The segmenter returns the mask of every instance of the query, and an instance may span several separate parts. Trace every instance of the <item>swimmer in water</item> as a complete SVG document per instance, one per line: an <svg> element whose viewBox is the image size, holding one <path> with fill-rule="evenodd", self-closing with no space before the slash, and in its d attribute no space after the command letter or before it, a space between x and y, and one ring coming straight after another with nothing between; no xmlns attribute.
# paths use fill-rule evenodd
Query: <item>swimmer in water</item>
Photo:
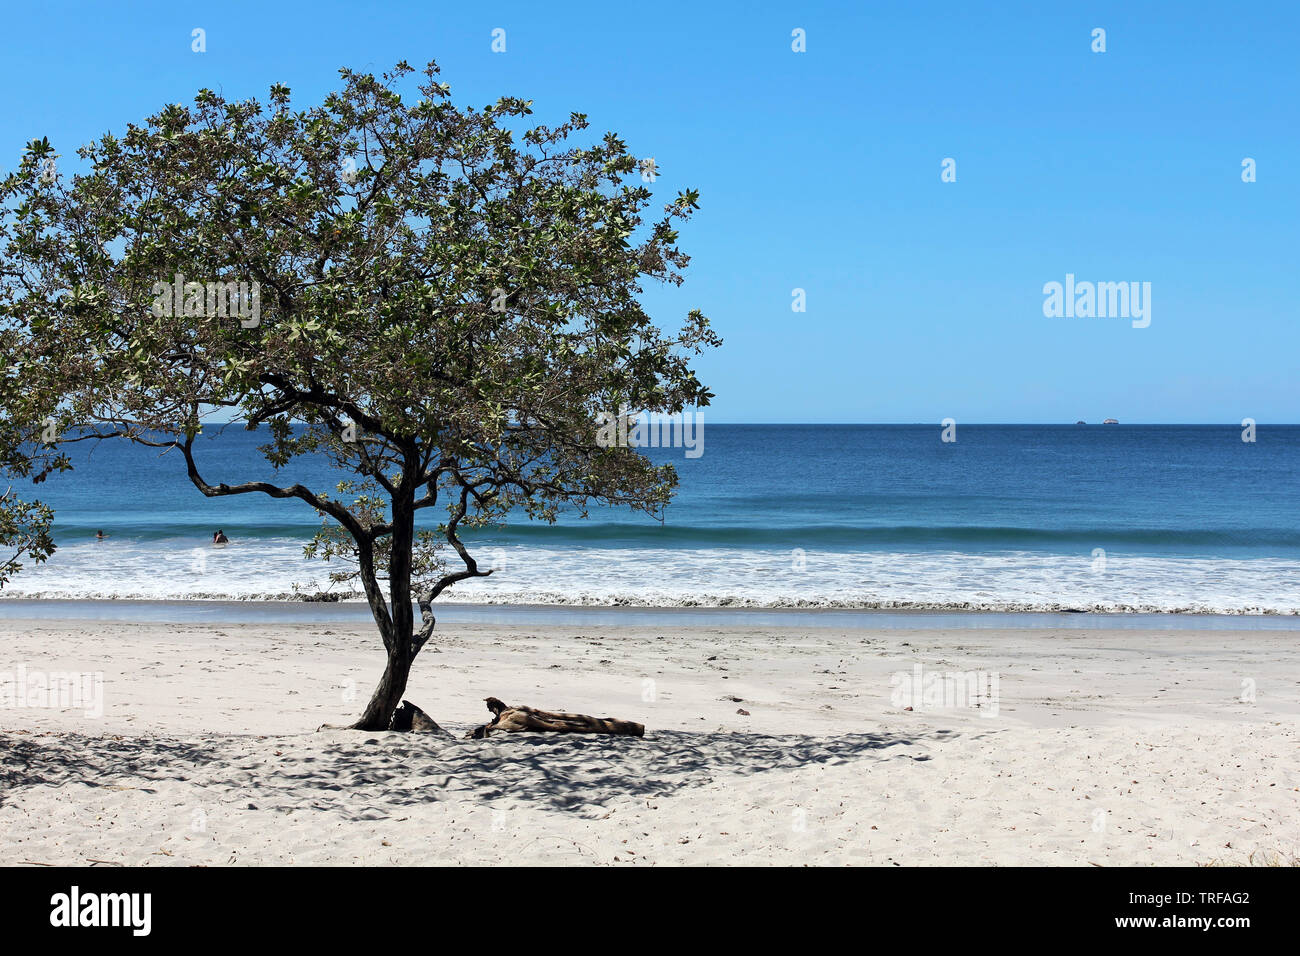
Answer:
<svg viewBox="0 0 1300 956"><path fill-rule="evenodd" d="M106 538L107 536L102 529L101 530L97 530L96 535L96 539L102 540Z"/></svg>
<svg viewBox="0 0 1300 956"><path fill-rule="evenodd" d="M229 540L222 530L217 530L213 536L213 544L225 544L229 543Z"/></svg>

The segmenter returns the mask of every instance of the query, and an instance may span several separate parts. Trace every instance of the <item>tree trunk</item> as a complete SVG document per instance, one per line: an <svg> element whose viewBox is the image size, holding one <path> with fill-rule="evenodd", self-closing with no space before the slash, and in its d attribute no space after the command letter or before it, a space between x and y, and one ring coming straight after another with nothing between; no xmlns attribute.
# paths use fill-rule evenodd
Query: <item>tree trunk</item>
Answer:
<svg viewBox="0 0 1300 956"><path fill-rule="evenodd" d="M358 730L379 731L390 729L393 715L400 704L406 688L411 665L408 642L397 642L405 646L390 648L384 673L363 714L351 728Z"/></svg>
<svg viewBox="0 0 1300 956"><path fill-rule="evenodd" d="M373 559L362 569L367 591L371 598L372 611L382 634L387 652L387 661L384 673L360 719L353 725L354 729L370 731L388 730L405 692L410 671L415 656L411 586L411 567L414 533L413 487L405 478L399 485L399 494L394 496L392 508L392 537L389 565L389 603L377 606L372 592L379 592L373 573ZM407 474L411 473L412 462L408 462Z"/></svg>

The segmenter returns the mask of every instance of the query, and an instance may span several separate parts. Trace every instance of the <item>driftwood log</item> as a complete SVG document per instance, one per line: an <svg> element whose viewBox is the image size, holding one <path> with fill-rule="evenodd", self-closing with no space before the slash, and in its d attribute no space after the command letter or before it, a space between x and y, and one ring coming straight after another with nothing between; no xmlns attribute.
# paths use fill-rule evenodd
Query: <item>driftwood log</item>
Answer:
<svg viewBox="0 0 1300 956"><path fill-rule="evenodd" d="M466 736L475 739L484 738L494 733L531 732L582 733L617 735L644 736L645 726L635 722L606 718L597 718L580 714L546 712L522 705L511 707L493 696L485 699L488 709L495 715L492 721L474 729Z"/></svg>
<svg viewBox="0 0 1300 956"><path fill-rule="evenodd" d="M466 735L466 739L482 739L493 733L532 732L579 733L614 735L644 736L645 726L635 722L577 714L547 712L521 705L512 707L493 696L484 700L495 718L490 722L478 727ZM440 726L425 712L407 700L403 700L392 716L388 729L393 731L432 734L448 737L455 736ZM353 729L343 725L322 724L317 730Z"/></svg>

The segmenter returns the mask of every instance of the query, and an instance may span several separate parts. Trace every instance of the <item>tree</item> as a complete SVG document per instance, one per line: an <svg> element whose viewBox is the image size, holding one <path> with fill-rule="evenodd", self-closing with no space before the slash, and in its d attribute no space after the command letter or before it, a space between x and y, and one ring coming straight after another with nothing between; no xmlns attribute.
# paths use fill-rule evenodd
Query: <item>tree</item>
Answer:
<svg viewBox="0 0 1300 956"><path fill-rule="evenodd" d="M51 528L53 512L39 500L28 501L20 498L14 486L16 480L29 479L34 485L44 481L48 474L69 468L68 457L42 438L52 438L51 419L43 416L40 409L49 409L48 396L24 387L17 370L2 359L12 353L17 337L13 330L0 325L0 490L0 558L0 589L22 568L24 561L43 562L55 551Z"/></svg>
<svg viewBox="0 0 1300 956"><path fill-rule="evenodd" d="M433 601L456 582L485 575L462 535L514 512L552 523L564 508L585 516L592 505L620 505L659 515L677 484L673 469L599 439L599 426L612 409L673 413L710 402L689 361L719 341L701 312L691 311L672 333L658 329L637 299L646 278L680 285L688 258L677 246L676 224L697 209L697 192L682 192L653 219L637 160L613 132L582 148L566 142L588 125L580 113L556 127L526 125L531 103L508 97L481 109L456 107L432 63L414 80L419 99L405 101L400 90L413 70L402 62L381 77L342 70L343 88L314 108L294 109L285 86L272 87L268 101L229 102L209 90L77 151L86 170L65 178L48 140L30 142L20 167L0 186L1 310L16 378L59 394L59 432L79 438L123 438L180 453L191 482L207 497L254 494L306 502L327 522L308 553L352 562L387 650L386 670L355 728L385 729L402 697L412 662L433 635ZM345 477L333 492L288 481L230 480L199 460L199 433L223 414L269 435L261 450L278 474L304 455L327 455Z"/></svg>
<svg viewBox="0 0 1300 956"><path fill-rule="evenodd" d="M40 501L26 501L18 497L11 482L0 494L0 587L4 586L23 566L24 559L41 563L55 550L51 533L52 511Z"/></svg>

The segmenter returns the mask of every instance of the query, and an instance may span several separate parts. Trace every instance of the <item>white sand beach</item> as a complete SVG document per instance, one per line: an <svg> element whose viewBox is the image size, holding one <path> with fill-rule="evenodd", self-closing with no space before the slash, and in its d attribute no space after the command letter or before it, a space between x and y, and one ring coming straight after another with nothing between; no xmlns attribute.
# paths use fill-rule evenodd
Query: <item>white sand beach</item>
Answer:
<svg viewBox="0 0 1300 956"><path fill-rule="evenodd" d="M0 846L5 864L613 864L1124 865L1270 862L1300 854L1300 647L1292 631L1027 629L847 630L766 627L446 626L418 661L406 696L458 736L488 717L483 698L644 722L645 739L517 734L474 740L314 728L356 717L383 666L378 636L363 624L150 624L11 620L0 622L0 679L54 672L102 672L103 716L68 707L0 707ZM981 672L998 678L993 706L903 709L890 679L919 665L930 672Z"/></svg>

